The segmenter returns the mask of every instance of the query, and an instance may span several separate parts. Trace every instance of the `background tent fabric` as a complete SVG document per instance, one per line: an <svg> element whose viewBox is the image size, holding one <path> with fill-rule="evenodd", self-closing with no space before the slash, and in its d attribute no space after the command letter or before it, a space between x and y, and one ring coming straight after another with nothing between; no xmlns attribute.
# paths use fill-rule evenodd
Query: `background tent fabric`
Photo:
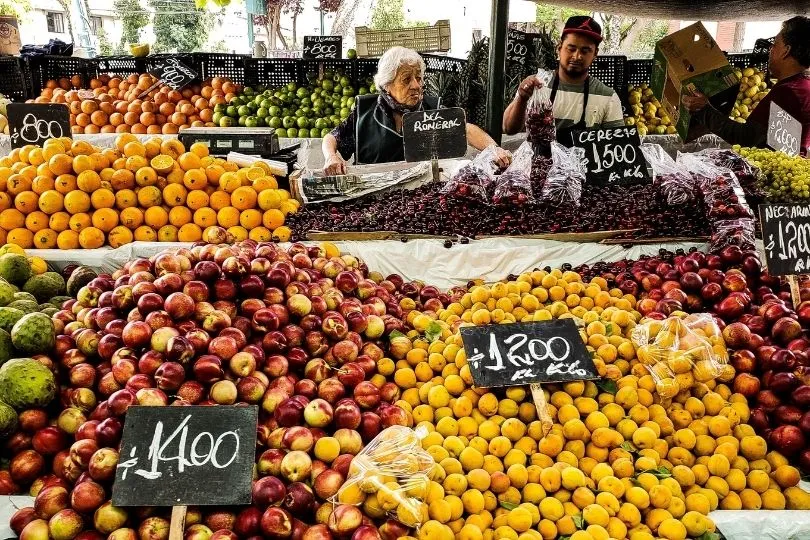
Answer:
<svg viewBox="0 0 810 540"><path fill-rule="evenodd" d="M633 15L638 17L689 20L734 20L738 21L753 20L785 20L796 15L810 15L810 0L635 0L545 0L541 3L602 12Z"/></svg>

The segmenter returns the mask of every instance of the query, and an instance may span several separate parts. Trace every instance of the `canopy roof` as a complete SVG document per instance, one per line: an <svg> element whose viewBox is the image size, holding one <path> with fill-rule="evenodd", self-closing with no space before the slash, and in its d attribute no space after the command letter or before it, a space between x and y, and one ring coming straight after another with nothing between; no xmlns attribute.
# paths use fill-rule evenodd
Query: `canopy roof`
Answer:
<svg viewBox="0 0 810 540"><path fill-rule="evenodd" d="M574 8L636 16L640 17L685 20L733 20L737 21L756 20L785 20L796 15L810 15L810 0L543 0L535 2L550 4Z"/></svg>

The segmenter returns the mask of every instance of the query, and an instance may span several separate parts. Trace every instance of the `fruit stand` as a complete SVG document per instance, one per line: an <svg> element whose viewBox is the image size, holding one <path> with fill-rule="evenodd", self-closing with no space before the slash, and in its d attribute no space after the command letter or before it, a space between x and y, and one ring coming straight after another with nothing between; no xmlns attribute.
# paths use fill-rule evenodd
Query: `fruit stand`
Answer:
<svg viewBox="0 0 810 540"><path fill-rule="evenodd" d="M637 128L650 178L634 182L593 183L581 163L584 155L549 138L549 110L529 110L526 134L504 144L516 157L533 145L525 170L498 170L478 153L437 162L440 181L411 162L373 170L381 178L414 168L425 173L360 197L345 189L309 200L298 190L300 177L320 168L320 138L349 115L355 96L373 92L374 60L317 61L198 53L173 55L200 76L182 90L158 85L150 70L166 57L42 58L8 63L23 82L6 96L69 107L71 133L26 146L0 137L0 535L28 540L231 540L264 538L306 540L481 539L647 540L807 538L810 528L810 280L768 272L758 204L787 204L800 231L810 189L808 161L771 150L731 147L711 135L684 143L648 86L651 64L622 57L599 57L625 103L627 128ZM241 129L273 129L280 149L297 145L300 170L286 177L278 154L236 156L213 145L183 142L186 128L211 128L238 137ZM743 82L729 115L741 123L768 89L761 53L728 57ZM447 80L469 68L463 60L427 55L428 88L475 117L484 96L454 104ZM564 354L536 330L553 322L568 325L595 376L571 379L570 340ZM493 332L485 355L470 345L469 330L492 325L512 334L500 343ZM212 410L256 414L248 424L198 420ZM484 368L516 372L503 386L477 386ZM166 500L172 482L193 487ZM127 502L125 492L161 506Z"/></svg>

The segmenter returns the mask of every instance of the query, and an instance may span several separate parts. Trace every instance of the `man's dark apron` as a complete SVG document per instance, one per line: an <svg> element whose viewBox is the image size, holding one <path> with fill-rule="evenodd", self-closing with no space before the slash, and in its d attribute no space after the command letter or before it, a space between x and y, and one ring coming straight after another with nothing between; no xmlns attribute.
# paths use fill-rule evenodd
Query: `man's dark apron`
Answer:
<svg viewBox="0 0 810 540"><path fill-rule="evenodd" d="M356 145L355 160L357 164L368 164L404 161L403 135L397 131L392 116L386 113L375 94L357 96L356 101L357 114L356 133ZM425 96L418 110L431 110L439 108L440 98Z"/></svg>
<svg viewBox="0 0 810 540"><path fill-rule="evenodd" d="M583 108L581 117L579 122L570 127L556 130L556 137L557 141L566 146L572 144L572 136L573 132L581 131L587 129L586 120L586 112L589 99L589 75L584 82ZM552 90L550 100L553 104L557 95L559 84L559 77L557 74L552 83Z"/></svg>

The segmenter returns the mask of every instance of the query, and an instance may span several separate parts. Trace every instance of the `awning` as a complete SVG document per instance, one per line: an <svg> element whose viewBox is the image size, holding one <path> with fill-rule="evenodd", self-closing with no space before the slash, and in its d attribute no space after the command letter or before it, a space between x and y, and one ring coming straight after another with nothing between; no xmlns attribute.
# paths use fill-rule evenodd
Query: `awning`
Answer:
<svg viewBox="0 0 810 540"><path fill-rule="evenodd" d="M552 4L567 7L609 13L624 14L636 17L685 20L708 20L712 21L725 20L745 21L784 20L796 15L810 16L810 0L647 0L546 0L537 3Z"/></svg>

